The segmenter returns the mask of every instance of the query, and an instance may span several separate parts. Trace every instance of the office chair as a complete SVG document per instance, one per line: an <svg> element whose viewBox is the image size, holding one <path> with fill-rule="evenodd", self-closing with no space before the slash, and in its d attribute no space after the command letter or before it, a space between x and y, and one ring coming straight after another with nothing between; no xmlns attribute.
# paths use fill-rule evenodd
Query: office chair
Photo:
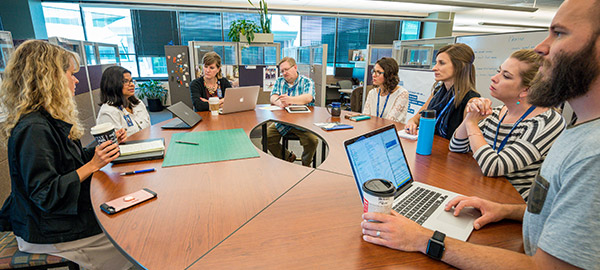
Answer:
<svg viewBox="0 0 600 270"><path fill-rule="evenodd" d="M297 135L288 132L286 135L282 136L282 146L283 144L281 155L283 157L285 157L285 150L288 149L289 141L291 140L295 140L299 141L299 137ZM326 147L324 142L322 142L322 157L321 164L325 159L326 151L325 147ZM317 167L316 161L317 157L316 152L315 153L312 160L312 167L315 168Z"/></svg>

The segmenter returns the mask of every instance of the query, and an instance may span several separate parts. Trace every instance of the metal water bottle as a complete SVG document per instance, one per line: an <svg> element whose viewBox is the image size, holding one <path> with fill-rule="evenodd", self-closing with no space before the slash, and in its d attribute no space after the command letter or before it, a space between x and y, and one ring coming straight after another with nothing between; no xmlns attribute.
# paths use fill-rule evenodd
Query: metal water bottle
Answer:
<svg viewBox="0 0 600 270"><path fill-rule="evenodd" d="M436 122L436 110L425 110L421 112L421 114L418 135L418 139L417 144L416 153L420 155L430 155L432 151L432 147L435 128Z"/></svg>

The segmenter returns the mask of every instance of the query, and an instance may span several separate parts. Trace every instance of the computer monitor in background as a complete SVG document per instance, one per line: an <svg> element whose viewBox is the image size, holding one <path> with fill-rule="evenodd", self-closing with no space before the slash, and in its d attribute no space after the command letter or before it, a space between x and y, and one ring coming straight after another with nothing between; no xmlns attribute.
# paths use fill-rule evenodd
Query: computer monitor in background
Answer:
<svg viewBox="0 0 600 270"><path fill-rule="evenodd" d="M349 67L335 67L335 70L334 77L339 78L352 78L353 72L353 68Z"/></svg>
<svg viewBox="0 0 600 270"><path fill-rule="evenodd" d="M365 68L355 68L353 69L352 78L358 80L359 82L364 80L365 70Z"/></svg>

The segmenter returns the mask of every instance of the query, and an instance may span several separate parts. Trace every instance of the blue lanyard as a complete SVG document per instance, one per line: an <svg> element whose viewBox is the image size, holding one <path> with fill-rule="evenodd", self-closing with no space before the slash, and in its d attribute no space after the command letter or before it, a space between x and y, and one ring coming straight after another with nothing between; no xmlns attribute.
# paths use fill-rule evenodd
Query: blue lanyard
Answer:
<svg viewBox="0 0 600 270"><path fill-rule="evenodd" d="M119 108L124 114L123 119L127 122L127 126L129 127L133 126L133 122L129 114L127 114L126 110L125 112L123 106L119 106Z"/></svg>
<svg viewBox="0 0 600 270"><path fill-rule="evenodd" d="M389 98L391 94L392 93L388 93L387 97L380 115L379 113L380 95L381 89L378 90L377 101L377 109L376 113L377 117L383 118L383 115L388 102Z"/></svg>
<svg viewBox="0 0 600 270"><path fill-rule="evenodd" d="M441 117L448 108L453 102L455 97L453 96L446 105L441 112L437 115L436 120L436 127L438 123L438 121L439 121Z"/></svg>
<svg viewBox="0 0 600 270"><path fill-rule="evenodd" d="M497 153L498 153L503 149L506 144L508 140L508 139L517 125L523 120L534 110L535 110L536 106L531 106L515 123L498 148ZM499 130L501 124L508 113L508 110L500 120L498 124L494 140L493 149L496 150L497 138L498 138Z"/></svg>

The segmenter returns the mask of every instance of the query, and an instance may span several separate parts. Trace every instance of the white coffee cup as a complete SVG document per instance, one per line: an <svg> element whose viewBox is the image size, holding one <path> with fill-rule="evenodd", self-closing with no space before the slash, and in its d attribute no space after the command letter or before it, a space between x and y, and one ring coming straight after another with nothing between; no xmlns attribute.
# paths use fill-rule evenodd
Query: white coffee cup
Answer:
<svg viewBox="0 0 600 270"><path fill-rule="evenodd" d="M95 138L98 145L102 144L106 141L114 141L112 142L118 144L118 140L116 134L113 123L103 123L95 126L91 128L91 133Z"/></svg>
<svg viewBox="0 0 600 270"><path fill-rule="evenodd" d="M390 214L392 207L396 190L396 189L393 183L387 180L381 179L372 179L365 182L362 187L363 199L363 212L374 212L386 214Z"/></svg>
<svg viewBox="0 0 600 270"><path fill-rule="evenodd" d="M219 98L217 97L210 97L209 100L209 108L211 112L212 115L218 115L219 105Z"/></svg>

